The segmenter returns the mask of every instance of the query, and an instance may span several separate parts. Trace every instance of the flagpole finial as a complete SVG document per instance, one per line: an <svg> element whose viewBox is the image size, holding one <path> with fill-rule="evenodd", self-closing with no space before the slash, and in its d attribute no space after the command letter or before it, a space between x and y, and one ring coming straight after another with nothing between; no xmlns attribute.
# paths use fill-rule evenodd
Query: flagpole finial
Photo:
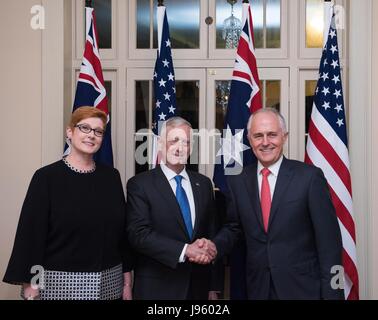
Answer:
<svg viewBox="0 0 378 320"><path fill-rule="evenodd" d="M158 0L158 8L160 6L164 6L164 0Z"/></svg>
<svg viewBox="0 0 378 320"><path fill-rule="evenodd" d="M92 8L92 0L86 0L85 3L85 7L89 7Z"/></svg>

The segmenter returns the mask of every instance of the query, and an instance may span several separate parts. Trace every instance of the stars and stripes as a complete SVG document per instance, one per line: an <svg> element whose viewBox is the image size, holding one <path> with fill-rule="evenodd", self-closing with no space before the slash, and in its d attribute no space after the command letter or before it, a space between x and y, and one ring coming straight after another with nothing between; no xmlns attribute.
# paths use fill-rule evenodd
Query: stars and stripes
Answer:
<svg viewBox="0 0 378 320"><path fill-rule="evenodd" d="M75 98L73 107L73 111L82 106L92 106L102 110L108 115L108 119L107 128L104 136L102 145L98 152L95 155L95 160L104 164L111 166L113 166L113 157L111 139L111 133L110 118L108 108L108 99L107 99L99 52L98 41L94 9L90 7L86 7L86 35L85 48L76 90ZM67 149L65 153L69 153L69 149Z"/></svg>
<svg viewBox="0 0 378 320"><path fill-rule="evenodd" d="M157 11L158 33L159 45L153 78L154 84L155 103L153 113L153 120L152 129L154 134L153 141L152 164L154 165L158 163L157 142L157 136L161 128L162 123L172 117L177 115L175 79L171 50L171 43L170 39L169 28L165 6L158 6Z"/></svg>
<svg viewBox="0 0 378 320"><path fill-rule="evenodd" d="M333 203L335 207L341 231L343 244L343 261L345 276L345 293L346 299L358 299L358 277L356 253L356 245L355 226L353 214L351 179L349 167L349 161L345 111L341 79L339 53L337 39L337 33L335 25L335 16L331 15L332 19L326 43L324 47L320 65L319 75L309 127L309 133L306 150L305 162L313 164L322 169L328 182Z"/></svg>

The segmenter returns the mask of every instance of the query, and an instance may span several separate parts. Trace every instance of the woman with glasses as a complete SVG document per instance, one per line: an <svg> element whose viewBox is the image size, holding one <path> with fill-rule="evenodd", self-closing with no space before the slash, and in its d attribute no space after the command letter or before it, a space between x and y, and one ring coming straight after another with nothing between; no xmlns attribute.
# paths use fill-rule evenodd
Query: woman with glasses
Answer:
<svg viewBox="0 0 378 320"><path fill-rule="evenodd" d="M94 300L131 299L131 256L124 237L125 227L125 198L119 172L115 169L96 163L92 157L100 148L106 128L107 118L105 113L95 107L80 107L74 111L66 131L70 152L61 160L37 170L32 179L22 208L13 250L3 282L22 285L22 295L25 299Z"/></svg>

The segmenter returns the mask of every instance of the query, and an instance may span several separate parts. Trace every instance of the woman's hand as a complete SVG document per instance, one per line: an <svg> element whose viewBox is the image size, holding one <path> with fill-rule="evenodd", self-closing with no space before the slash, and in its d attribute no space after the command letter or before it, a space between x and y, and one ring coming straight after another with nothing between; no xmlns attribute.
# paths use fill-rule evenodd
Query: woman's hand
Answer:
<svg viewBox="0 0 378 320"><path fill-rule="evenodd" d="M122 298L124 300L132 300L132 277L131 272L126 272L122 275L124 275L124 284Z"/></svg>
<svg viewBox="0 0 378 320"><path fill-rule="evenodd" d="M29 283L25 283L23 284L24 298L26 300L34 300L39 299L39 289L33 289L31 284Z"/></svg>

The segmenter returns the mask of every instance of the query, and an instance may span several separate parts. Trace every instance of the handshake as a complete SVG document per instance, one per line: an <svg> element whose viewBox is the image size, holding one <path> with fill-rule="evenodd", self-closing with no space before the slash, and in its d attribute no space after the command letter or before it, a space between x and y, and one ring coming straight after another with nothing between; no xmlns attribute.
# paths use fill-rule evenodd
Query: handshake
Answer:
<svg viewBox="0 0 378 320"><path fill-rule="evenodd" d="M217 255L217 250L215 244L210 240L203 238L197 240L191 244L188 245L186 250L185 255L189 260L191 262L199 264L203 264L203 265L211 263L216 257Z"/></svg>

